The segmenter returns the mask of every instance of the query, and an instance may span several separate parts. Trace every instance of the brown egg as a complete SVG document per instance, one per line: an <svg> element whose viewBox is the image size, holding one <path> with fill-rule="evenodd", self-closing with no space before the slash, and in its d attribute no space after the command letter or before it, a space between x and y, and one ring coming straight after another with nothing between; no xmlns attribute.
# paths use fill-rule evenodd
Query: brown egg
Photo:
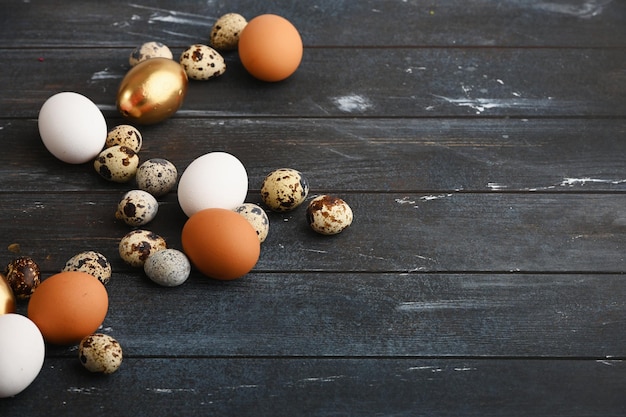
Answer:
<svg viewBox="0 0 626 417"><path fill-rule="evenodd" d="M16 298L21 300L28 299L32 294L40 283L40 270L38 264L31 258L26 256L22 256L12 260L7 266L5 272L6 279L11 287Z"/></svg>
<svg viewBox="0 0 626 417"><path fill-rule="evenodd" d="M27 316L37 325L47 343L62 345L67 345L80 342L84 337L95 332L102 323L108 310L108 294L103 284L95 277L85 272L79 271L60 272L44 280L29 300Z"/></svg>
<svg viewBox="0 0 626 417"><path fill-rule="evenodd" d="M303 44L299 32L289 21L280 16L272 14L265 14L256 17L249 21L240 34L238 45L239 57L246 70L255 77L261 80L271 82L280 81L287 78L295 72L301 61L303 54Z"/></svg>
<svg viewBox="0 0 626 417"><path fill-rule="evenodd" d="M139 124L152 124L160 122L170 117L181 107L187 91L188 78L183 68L179 63L167 58L152 58L141 62L132 68L123 79L120 85L117 96L117 108L123 116L132 122Z"/></svg>
<svg viewBox="0 0 626 417"><path fill-rule="evenodd" d="M243 216L231 210L220 208L208 208L200 211L192 215L184 225L181 238L183 249L191 262L200 272L209 277L222 280L230 280L242 277L252 269L258 260L260 253L260 242L255 230Z"/></svg>
<svg viewBox="0 0 626 417"><path fill-rule="evenodd" d="M14 313L16 310L16 300L12 290L5 277L4 274L0 273L0 315L10 313Z"/></svg>

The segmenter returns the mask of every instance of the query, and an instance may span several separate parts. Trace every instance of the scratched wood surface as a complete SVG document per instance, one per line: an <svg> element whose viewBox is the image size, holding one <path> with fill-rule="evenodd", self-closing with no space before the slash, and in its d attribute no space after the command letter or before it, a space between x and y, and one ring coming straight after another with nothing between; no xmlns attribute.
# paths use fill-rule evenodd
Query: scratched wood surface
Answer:
<svg viewBox="0 0 626 417"><path fill-rule="evenodd" d="M76 347L49 346L41 374L23 394L0 401L2 416L151 415L388 416L623 416L626 412L626 259L626 117L626 3L615 0L400 1L220 2L176 1L97 2L0 0L0 206L0 263L7 264L16 254L8 246L18 242L21 254L35 257L48 277L79 251L95 248L109 257L115 273L109 286L110 308L101 331L115 337L124 347L125 359L120 371L107 377L86 373L76 358ZM292 78L277 84L263 84L247 76L235 53L226 54L227 73L208 83L192 82L183 108L166 123L142 128L145 142L140 158L167 157L182 171L196 156L218 149L241 158L250 176L249 202L258 202L262 178L276 167L291 166L307 174L313 194L334 193L348 200L356 214L353 226L337 237L324 238L308 230L302 208L287 214L270 213L271 230L254 271L238 281L223 283L194 274L181 288L158 287L117 257L117 241L130 229L113 218L116 202L133 184L112 184L100 179L88 164L72 167L56 160L42 146L37 129L37 113L44 100L58 91L79 91L99 105L111 127L124 121L114 109L116 88L127 70L130 50L146 40L160 40L179 54L189 43L205 42L216 18L233 10L252 17L269 11L287 17L299 29L306 47L302 64ZM180 247L180 231L185 220L174 191L160 199L160 213L149 228L164 236L172 247Z"/></svg>

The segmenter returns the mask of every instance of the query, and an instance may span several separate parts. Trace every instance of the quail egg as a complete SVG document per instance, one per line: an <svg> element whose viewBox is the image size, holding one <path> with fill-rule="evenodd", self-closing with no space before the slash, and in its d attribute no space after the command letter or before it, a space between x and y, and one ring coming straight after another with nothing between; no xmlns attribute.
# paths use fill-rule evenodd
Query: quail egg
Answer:
<svg viewBox="0 0 626 417"><path fill-rule="evenodd" d="M108 335L100 333L96 333L85 337L80 341L78 352L78 356L81 363L85 368L91 372L97 373L110 374L116 371L121 365L123 358L123 352L121 346L118 341Z"/></svg>
<svg viewBox="0 0 626 417"><path fill-rule="evenodd" d="M343 200L337 197L326 195L321 195L310 201L306 211L306 215L308 223L313 230L321 234L328 235L334 235L339 233L352 224L353 217L353 213L349 205Z"/></svg>
<svg viewBox="0 0 626 417"><path fill-rule="evenodd" d="M126 146L138 154L142 146L142 136L138 129L130 125L118 125L109 131L105 143L105 147L108 148L117 145L121 145Z"/></svg>
<svg viewBox="0 0 626 417"><path fill-rule="evenodd" d="M67 261L62 271L79 271L88 273L96 278L101 282L106 285L109 281L112 274L112 269L110 263L104 255L98 252L89 250L91 251L87 251L81 252L75 255Z"/></svg>
<svg viewBox="0 0 626 417"><path fill-rule="evenodd" d="M171 51L167 46L160 42L152 41L151 42L147 42L134 49L131 53L129 57L129 63L131 67L136 65L141 62L151 58L159 57L164 58L173 59L173 55Z"/></svg>
<svg viewBox="0 0 626 417"><path fill-rule="evenodd" d="M289 168L282 168L274 171L267 175L263 182L261 190L261 196L264 202L271 210L279 212L289 211L294 209L304 202L308 194L309 190L308 180L297 170Z"/></svg>
<svg viewBox="0 0 626 417"><path fill-rule="evenodd" d="M219 50L232 50L237 49L240 34L247 24L246 19L241 15L237 13L227 13L219 18L213 26L210 34L211 46Z"/></svg>
<svg viewBox="0 0 626 417"><path fill-rule="evenodd" d="M118 248L120 256L125 262L134 267L143 267L147 259L156 252L168 248L164 238L150 231L138 229L130 232L121 239Z"/></svg>
<svg viewBox="0 0 626 417"><path fill-rule="evenodd" d="M120 145L116 145L102 151L94 162L94 168L104 179L115 182L124 183L129 181L134 178L139 164L139 156L129 147Z"/></svg>
<svg viewBox="0 0 626 417"><path fill-rule="evenodd" d="M40 276L40 269L37 263L31 258L26 256L22 256L12 260L7 266L5 272L6 281L8 282L16 298L20 300L28 299L39 285L41 281Z"/></svg>
<svg viewBox="0 0 626 417"><path fill-rule="evenodd" d="M154 196L147 192L142 190L131 190L126 193L118 204L117 211L114 213L116 218L123 221L128 225L133 227L145 225L154 219L157 214L159 205Z"/></svg>
<svg viewBox="0 0 626 417"><path fill-rule="evenodd" d="M264 242L267 237L269 230L269 219L266 212L261 207L256 204L250 203L244 203L233 210L245 217L255 230L260 242Z"/></svg>
<svg viewBox="0 0 626 417"><path fill-rule="evenodd" d="M142 163L138 168L135 179L139 188L157 197L161 196L166 194L174 188L177 182L178 174L176 167L172 162L161 158L153 158Z"/></svg>
<svg viewBox="0 0 626 417"><path fill-rule="evenodd" d="M199 44L192 45L181 54L179 62L184 69L189 79L197 80L208 80L222 75L226 69L226 65L223 57L215 50L207 45Z"/></svg>
<svg viewBox="0 0 626 417"><path fill-rule="evenodd" d="M154 282L160 285L170 287L181 285L186 281L190 274L191 266L187 256L182 252L175 249L164 249L157 252L148 257L144 265L144 271L149 278Z"/></svg>

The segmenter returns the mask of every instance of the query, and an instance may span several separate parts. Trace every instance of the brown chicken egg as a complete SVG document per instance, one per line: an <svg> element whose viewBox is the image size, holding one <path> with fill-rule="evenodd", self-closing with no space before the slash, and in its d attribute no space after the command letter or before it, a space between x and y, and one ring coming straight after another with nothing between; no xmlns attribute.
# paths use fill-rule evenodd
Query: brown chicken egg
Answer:
<svg viewBox="0 0 626 417"><path fill-rule="evenodd" d="M255 230L245 217L231 210L220 208L209 208L197 212L188 219L183 228L181 237L183 249L191 262L200 272L209 277L222 280L230 280L239 278L246 274L255 266L260 254L260 242Z"/></svg>
<svg viewBox="0 0 626 417"><path fill-rule="evenodd" d="M117 108L124 117L132 122L139 124L152 124L160 122L170 117L181 107L187 91L188 78L183 68L179 63L167 58L152 58L141 62L128 71L121 83L117 95Z"/></svg>

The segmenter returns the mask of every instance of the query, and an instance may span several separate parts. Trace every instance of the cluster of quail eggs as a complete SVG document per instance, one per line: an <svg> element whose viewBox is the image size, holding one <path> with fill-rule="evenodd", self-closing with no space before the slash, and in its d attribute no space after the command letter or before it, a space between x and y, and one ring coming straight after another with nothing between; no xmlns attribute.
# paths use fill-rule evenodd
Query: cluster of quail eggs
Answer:
<svg viewBox="0 0 626 417"><path fill-rule="evenodd" d="M278 212L284 212L293 210L302 204L307 198L309 191L309 183L300 171L290 168L282 168L270 172L263 181L261 192L261 197L264 203L272 210ZM353 218L353 213L349 205L341 198L329 195L321 195L312 199L309 203L306 210L306 218L309 225L314 231L324 235L336 235L351 225Z"/></svg>
<svg viewBox="0 0 626 417"><path fill-rule="evenodd" d="M218 51L229 51L237 48L240 34L247 24L247 20L241 15L237 13L227 13L219 18L213 26L210 35L210 45L196 43L187 47L180 55L178 61L183 68L189 79L198 80L210 80L223 74L226 70L226 64L224 58ZM160 42L150 41L139 46L132 51L129 58L129 63L132 67L147 59L156 58L162 58L173 59L173 54L168 46Z"/></svg>

